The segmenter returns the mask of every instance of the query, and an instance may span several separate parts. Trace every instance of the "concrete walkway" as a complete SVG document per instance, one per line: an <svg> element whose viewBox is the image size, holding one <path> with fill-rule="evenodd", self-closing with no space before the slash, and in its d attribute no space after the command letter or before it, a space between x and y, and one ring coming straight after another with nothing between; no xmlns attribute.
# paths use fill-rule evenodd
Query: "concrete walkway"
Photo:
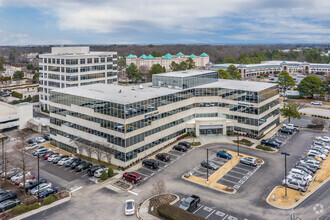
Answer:
<svg viewBox="0 0 330 220"><path fill-rule="evenodd" d="M148 211L149 207L149 203L150 203L148 199L147 201L143 202L140 207L138 211L138 215L139 219L146 220L157 220L160 219L154 216L149 214Z"/></svg>

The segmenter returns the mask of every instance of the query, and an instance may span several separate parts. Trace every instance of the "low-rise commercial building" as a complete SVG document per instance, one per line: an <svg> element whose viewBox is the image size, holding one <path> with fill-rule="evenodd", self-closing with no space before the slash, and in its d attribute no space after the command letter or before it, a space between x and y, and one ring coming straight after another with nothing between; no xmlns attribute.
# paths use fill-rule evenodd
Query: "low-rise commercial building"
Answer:
<svg viewBox="0 0 330 220"><path fill-rule="evenodd" d="M23 103L16 105L12 105L2 102L0 102L0 131L5 131L11 129L22 129L26 128L29 120L33 118L33 105L29 103Z"/></svg>
<svg viewBox="0 0 330 220"><path fill-rule="evenodd" d="M102 150L111 152L115 148L114 158L111 163L124 167L166 145L179 136L187 132L195 132L197 136L205 134L220 134L225 135L230 132L236 131L256 137L262 137L279 123L279 97L277 84L258 82L228 80L218 79L217 71L207 70L190 70L153 75L152 83L130 86L97 84L76 88L58 89L51 91L50 103L51 143L72 152L78 152L71 140L85 140L104 144Z"/></svg>

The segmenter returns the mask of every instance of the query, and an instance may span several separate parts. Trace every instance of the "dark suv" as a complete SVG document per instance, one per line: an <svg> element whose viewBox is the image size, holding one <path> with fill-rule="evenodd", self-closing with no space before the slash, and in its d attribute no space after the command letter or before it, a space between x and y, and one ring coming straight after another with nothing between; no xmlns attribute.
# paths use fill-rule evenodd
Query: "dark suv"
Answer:
<svg viewBox="0 0 330 220"><path fill-rule="evenodd" d="M158 153L160 154L156 154L156 158L162 161L169 161L170 159L170 155L169 155L165 153Z"/></svg>
<svg viewBox="0 0 330 220"><path fill-rule="evenodd" d="M159 162L153 159L147 159L143 161L142 164L143 166L147 166L151 168L151 169L155 169L158 168L159 164Z"/></svg>
<svg viewBox="0 0 330 220"><path fill-rule="evenodd" d="M101 165L96 165L91 167L87 170L87 174L90 176L94 176L95 171L102 168L105 168L105 166Z"/></svg>
<svg viewBox="0 0 330 220"><path fill-rule="evenodd" d="M190 143L186 141L181 141L183 142L179 142L178 145L181 145L187 147L185 148L190 148Z"/></svg>

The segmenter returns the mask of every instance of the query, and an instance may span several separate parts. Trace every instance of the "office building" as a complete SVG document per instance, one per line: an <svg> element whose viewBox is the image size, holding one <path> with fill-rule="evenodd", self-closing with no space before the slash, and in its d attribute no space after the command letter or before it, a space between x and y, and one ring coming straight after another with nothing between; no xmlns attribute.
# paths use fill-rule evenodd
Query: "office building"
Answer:
<svg viewBox="0 0 330 220"><path fill-rule="evenodd" d="M157 74L153 74L152 83L128 86L99 84L75 88L56 89L51 92L50 103L51 143L72 152L78 152L71 140L85 140L104 144L104 151L116 149L112 163L124 167L166 145L187 132L195 132L197 136L208 134L214 134L225 135L231 132L236 131L256 137L262 137L279 123L279 102L278 85L269 83L218 79L217 71L211 70L190 70Z"/></svg>
<svg viewBox="0 0 330 220"><path fill-rule="evenodd" d="M60 88L76 87L98 83L111 84L117 81L117 52L108 52L90 51L89 47L52 47L51 53L45 54L40 54L39 59L39 66L40 70L39 81L39 97L42 104L42 110L49 110L49 95L51 89Z"/></svg>
<svg viewBox="0 0 330 220"><path fill-rule="evenodd" d="M30 103L23 103L15 105L11 105L3 102L0 102L0 132L9 130L14 129L22 129L26 128L29 120L33 118L33 105Z"/></svg>

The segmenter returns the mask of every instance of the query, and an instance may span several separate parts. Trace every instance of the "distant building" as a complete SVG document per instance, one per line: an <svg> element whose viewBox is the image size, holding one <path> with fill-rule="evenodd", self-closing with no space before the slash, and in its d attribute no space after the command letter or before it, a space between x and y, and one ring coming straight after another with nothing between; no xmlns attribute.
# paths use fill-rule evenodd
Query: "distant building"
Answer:
<svg viewBox="0 0 330 220"><path fill-rule="evenodd" d="M128 66L132 63L134 63L139 68L140 66L144 66L148 69L149 69L155 64L159 64L163 67L165 67L166 71L170 71L170 65L172 62L181 63L182 61L186 61L189 57L190 58L194 61L197 68L200 69L204 69L206 65L209 61L209 57L206 53L202 53L199 57L193 54L189 55L184 55L183 53L179 52L178 54L174 55L169 54L169 53L162 57L153 57L152 55L148 55L148 56L144 54L139 57L135 55L131 54L130 55L126 57L126 65Z"/></svg>
<svg viewBox="0 0 330 220"><path fill-rule="evenodd" d="M5 67L5 71L3 73L4 76L7 77L13 77L14 73L17 71L22 71L22 68L20 67L16 67L8 65L3 66Z"/></svg>
<svg viewBox="0 0 330 220"><path fill-rule="evenodd" d="M39 61L40 74L39 78L40 90L40 100L42 103L42 109L47 110L49 109L49 98L50 90L56 88L76 87L98 83L111 84L117 81L117 52L110 52L106 51L102 52L90 51L90 47L52 47L52 52L47 54L41 54Z"/></svg>
<svg viewBox="0 0 330 220"><path fill-rule="evenodd" d="M303 62L291 61L265 61L258 64L246 64L248 65L240 64L216 64L211 67L211 69L222 69L226 70L230 65L235 65L243 78L253 77L258 75L267 73L272 74L278 72L286 71L291 74L314 74L322 72L326 75L330 75L330 64L323 64Z"/></svg>
<svg viewBox="0 0 330 220"><path fill-rule="evenodd" d="M2 102L0 102L0 131L5 131L11 129L22 129L26 128L27 125L29 120L33 118L33 105L29 103L23 103L16 105L12 105Z"/></svg>

